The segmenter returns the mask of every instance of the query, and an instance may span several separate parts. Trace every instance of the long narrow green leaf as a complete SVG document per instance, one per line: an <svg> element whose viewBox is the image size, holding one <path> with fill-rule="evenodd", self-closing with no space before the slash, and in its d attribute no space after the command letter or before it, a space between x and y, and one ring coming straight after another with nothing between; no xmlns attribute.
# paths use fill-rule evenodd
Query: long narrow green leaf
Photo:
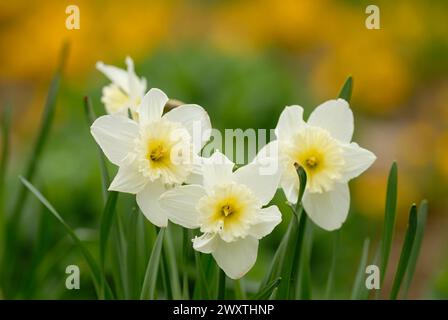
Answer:
<svg viewBox="0 0 448 320"><path fill-rule="evenodd" d="M151 299L152 301L155 297L157 278L160 263L160 259L162 248L163 240L165 232L165 228L160 228L158 235L150 256L147 266L145 277L140 296L141 300L145 299L146 300Z"/></svg>
<svg viewBox="0 0 448 320"><path fill-rule="evenodd" d="M194 298L204 300L208 300L210 299L210 295L208 286L209 284L206 279L205 276L206 273L203 267L201 259L201 256L199 252L195 250L194 253L195 257L196 269L196 274L195 291Z"/></svg>
<svg viewBox="0 0 448 320"><path fill-rule="evenodd" d="M312 296L311 274L310 263L312 251L313 241L314 226L310 223L306 224L304 240L300 261L298 275L299 273L299 281L297 281L295 290L296 294L296 298L303 300L311 300Z"/></svg>
<svg viewBox="0 0 448 320"><path fill-rule="evenodd" d="M12 108L8 106L9 107L4 108L2 114L2 121L1 125L2 133L2 152L0 162L0 236L5 234L6 211L5 196L5 186L6 174L9 156L10 142L10 133L12 114ZM2 263L1 259L3 258L4 242L3 244L3 240L0 244L0 263ZM2 277L0 277L0 289L2 286Z"/></svg>
<svg viewBox="0 0 448 320"><path fill-rule="evenodd" d="M361 257L354 283L351 295L351 300L357 300L362 299L365 294L366 288L365 284L363 280L364 277L367 264L368 255L369 251L369 245L370 241L367 237L364 241Z"/></svg>
<svg viewBox="0 0 448 320"><path fill-rule="evenodd" d="M392 287L390 298L392 300L397 299L404 276L408 267L409 261L411 254L414 242L417 229L417 208L415 204L413 204L410 210L408 226L405 237L397 269Z"/></svg>
<svg viewBox="0 0 448 320"><path fill-rule="evenodd" d="M381 243L381 266L380 270L381 288L386 273L389 259L390 252L392 244L395 222L396 213L397 197L397 185L398 181L397 172L397 164L394 162L391 167L388 179L386 196L385 215L382 240Z"/></svg>
<svg viewBox="0 0 448 320"><path fill-rule="evenodd" d="M39 130L31 152L26 164L24 176L26 180L33 181L37 167L50 131L56 105L56 100L60 85L63 70L68 54L68 44L66 43L62 48L58 66L50 86L46 100ZM28 196L28 192L24 186L20 184L12 206L12 210L6 222L4 256L2 260L2 280L3 286L9 280L14 278L12 274L14 271L13 266L15 265L14 256L16 248L15 244L18 226L22 212ZM8 286L13 296L12 290L16 290L16 284L12 283Z"/></svg>
<svg viewBox="0 0 448 320"><path fill-rule="evenodd" d="M223 270L221 269L219 269L218 278L218 288L217 299L220 300L224 300L225 298L226 280L226 276Z"/></svg>
<svg viewBox="0 0 448 320"><path fill-rule="evenodd" d="M418 210L417 217L417 229L415 237L414 243L409 261L408 267L406 271L406 277L404 287L404 297L406 298L412 281L420 251L422 243L425 228L426 224L428 209L428 205L426 200L423 200L420 205Z"/></svg>
<svg viewBox="0 0 448 320"><path fill-rule="evenodd" d="M169 282L170 287L173 299L177 299L178 300L182 299L182 293L179 278L179 274L176 259L176 253L174 247L170 226L169 224L166 231L166 235L164 241L164 245L162 250L164 255L164 259L166 262L167 271Z"/></svg>
<svg viewBox="0 0 448 320"><path fill-rule="evenodd" d="M259 291L253 298L253 300L265 300L271 297L272 294L275 289L277 289L280 284L282 279L279 276L278 278L272 281Z"/></svg>
<svg viewBox="0 0 448 320"><path fill-rule="evenodd" d="M338 229L334 234L332 253L332 259L330 268L327 281L326 292L325 297L326 295L326 299L331 299L333 290L334 282L335 271L336 267L336 263L339 247L340 236L340 232Z"/></svg>
<svg viewBox="0 0 448 320"><path fill-rule="evenodd" d="M295 208L292 208L294 213L291 221L292 227L288 240L286 248L287 253L284 257L284 261L282 263L282 270L280 275L283 280L279 286L277 295L279 299L288 299L294 296L297 281L298 281L297 273L299 268L299 263L301 254L307 219L307 215L303 209L301 201L306 187L306 174L304 169L295 163L297 173L300 181L300 185L297 203Z"/></svg>
<svg viewBox="0 0 448 320"><path fill-rule="evenodd" d="M353 83L353 79L350 75L346 80L343 86L340 91L339 96L339 98L341 98L347 101L348 102L350 102L352 91Z"/></svg>
<svg viewBox="0 0 448 320"><path fill-rule="evenodd" d="M75 233L72 229L55 209L48 201L29 181L22 177L19 177L21 181L28 190L35 195L35 196L53 215L65 229L68 234L72 238L76 245L81 251L91 271L91 272L95 287L99 296L101 296L100 291L101 277L101 273L100 269L96 263L94 258Z"/></svg>
<svg viewBox="0 0 448 320"><path fill-rule="evenodd" d="M108 188L110 183L110 179L109 174L107 167L107 161L105 156L100 147L97 144L97 148L99 157L101 174L102 180L102 184L103 196L105 200L108 198ZM91 101L89 97L84 97L84 109L86 117L86 120L89 126L95 121L96 117L95 113L93 109Z"/></svg>

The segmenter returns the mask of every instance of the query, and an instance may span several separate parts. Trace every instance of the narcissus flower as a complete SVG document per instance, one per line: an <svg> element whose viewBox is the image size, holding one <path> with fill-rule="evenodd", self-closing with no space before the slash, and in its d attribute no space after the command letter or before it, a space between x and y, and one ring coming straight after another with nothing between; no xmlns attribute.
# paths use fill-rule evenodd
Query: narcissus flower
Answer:
<svg viewBox="0 0 448 320"><path fill-rule="evenodd" d="M132 120L126 117L115 115L107 115L100 117L92 124L91 132L96 141L110 161L120 167L109 188L111 190L135 194L138 205L146 217L155 225L162 227L167 226L167 217L157 201L159 196L170 187L192 181L197 180L200 173L199 158L197 154L211 135L211 128L209 116L203 108L197 105L182 105L162 115L168 98L160 89L151 89L143 98L139 111L139 121Z"/></svg>
<svg viewBox="0 0 448 320"><path fill-rule="evenodd" d="M276 191L279 179L278 171L273 174L263 174L259 164L252 163L233 171L234 164L220 152L216 152L209 158L204 159L202 167L203 181L201 185L195 184L181 186L166 192L160 197L160 204L166 211L171 221L187 228L200 228L202 235L193 239L193 246L195 250L205 253L211 253L219 266L231 278L236 279L241 277L249 271L256 261L259 239L271 233L275 226L281 222L281 213L276 206L262 207L269 203Z"/></svg>
<svg viewBox="0 0 448 320"><path fill-rule="evenodd" d="M272 150L278 150L278 159L282 174L280 183L289 202L296 203L298 198L299 180L294 166L295 162L303 167L307 175L307 183L303 199L303 206L311 220L322 228L330 231L340 228L345 221L349 212L350 200L348 181L358 176L370 166L376 158L374 154L351 141L354 129L354 123L353 114L347 102L342 99L326 101L316 108L310 116L306 124L303 119L303 109L299 106L292 106L286 107L280 116L276 129L277 140L268 144L260 154L273 154Z"/></svg>
<svg viewBox="0 0 448 320"><path fill-rule="evenodd" d="M138 77L135 72L133 60L128 56L126 59L127 71L110 65L106 65L100 61L96 64L97 69L113 82L109 85L104 87L102 91L102 96L101 100L104 104L108 114L119 114L127 116L128 114L128 110L130 110L134 118L137 114L137 108L140 104L143 97L146 91L147 84L146 79Z"/></svg>

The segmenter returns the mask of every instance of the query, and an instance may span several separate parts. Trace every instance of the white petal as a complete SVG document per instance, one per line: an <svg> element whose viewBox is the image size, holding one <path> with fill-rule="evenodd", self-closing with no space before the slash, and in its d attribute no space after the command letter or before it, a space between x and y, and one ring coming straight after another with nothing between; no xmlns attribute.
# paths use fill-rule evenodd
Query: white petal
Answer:
<svg viewBox="0 0 448 320"><path fill-rule="evenodd" d="M234 173L234 181L238 183L246 185L254 194L261 202L262 206L263 205L267 204L273 197L278 187L280 175L280 171L277 166L277 168L271 172L264 172L264 169L266 169L257 162L253 162L249 164L238 169Z"/></svg>
<svg viewBox="0 0 448 320"><path fill-rule="evenodd" d="M272 165L273 161L277 161L276 165L278 165L279 153L279 148L278 150L279 145L278 140L275 140L270 142L261 148L257 154L252 161L253 162L257 162L261 165L268 167Z"/></svg>
<svg viewBox="0 0 448 320"><path fill-rule="evenodd" d="M134 147L134 139L139 135L139 127L137 123L125 117L118 115L105 115L107 116L102 116L95 120L91 127L91 132L94 138L109 160L116 165L120 165L123 160Z"/></svg>
<svg viewBox="0 0 448 320"><path fill-rule="evenodd" d="M101 61L100 61L96 63L96 68L101 72L114 83L127 93L129 94L129 81L128 72L124 70L114 66L110 65L106 65Z"/></svg>
<svg viewBox="0 0 448 320"><path fill-rule="evenodd" d="M271 233L276 226L282 221L281 213L277 206L271 206L266 208L260 209L258 213L258 221L256 224L252 225L250 231L249 231L251 235L258 239L260 239L267 235Z"/></svg>
<svg viewBox="0 0 448 320"><path fill-rule="evenodd" d="M144 125L157 120L161 119L164 107L168 100L168 98L164 92L156 88L152 88L146 94L143 98L140 106L139 113L139 119L140 123L144 124Z"/></svg>
<svg viewBox="0 0 448 320"><path fill-rule="evenodd" d="M225 155L218 151L215 151L210 158L203 158L203 164L202 169L204 185L205 189L209 190L216 185L220 185L232 182L233 177L232 172L233 166L234 168L234 163L228 159Z"/></svg>
<svg viewBox="0 0 448 320"><path fill-rule="evenodd" d="M308 215L315 224L328 231L339 229L345 221L349 212L350 202L350 195L348 185L347 183L341 183L335 185L331 191L320 193L313 193L305 192L303 200L304 207Z"/></svg>
<svg viewBox="0 0 448 320"><path fill-rule="evenodd" d="M182 124L189 132L193 142L194 152L199 153L203 146L210 138L211 130L211 126L210 119L206 111L200 106L191 104L192 105L182 105L173 109L164 115L163 118L173 122L178 122Z"/></svg>
<svg viewBox="0 0 448 320"><path fill-rule="evenodd" d="M280 184L287 199L290 203L297 203L298 197L298 193L300 182L295 170L294 169L293 175L291 170L286 169L283 173L282 178L281 176Z"/></svg>
<svg viewBox="0 0 448 320"><path fill-rule="evenodd" d="M170 220L175 223L187 228L195 228L199 227L199 213L196 208L196 205L200 198L206 195L206 193L203 187L199 185L186 185L177 187L162 194L159 199L160 206L165 210Z"/></svg>
<svg viewBox="0 0 448 320"><path fill-rule="evenodd" d="M159 197L167 190L161 181L148 182L144 189L137 193L136 198L137 203L140 209L148 220L155 225L159 227L166 227L168 220L166 211L162 209L159 203Z"/></svg>
<svg viewBox="0 0 448 320"><path fill-rule="evenodd" d="M120 166L118 171L110 186L109 185L109 190L122 192L127 193L136 194L142 190L145 186L148 180L140 173L138 169L134 163L131 164L127 164Z"/></svg>
<svg viewBox="0 0 448 320"><path fill-rule="evenodd" d="M217 238L216 234L209 233L205 233L200 236L201 237L196 237L192 240L194 249L200 252L208 254L213 252L215 250L216 246Z"/></svg>
<svg viewBox="0 0 448 320"><path fill-rule="evenodd" d="M310 125L320 127L329 131L333 137L343 142L350 142L354 131L354 121L353 114L349 106L348 102L343 99L338 99L336 100L329 100L318 106L311 114L307 122Z"/></svg>
<svg viewBox="0 0 448 320"><path fill-rule="evenodd" d="M192 171L187 177L185 183L190 184L194 184L203 185L203 179L202 168L203 160L204 158L196 154L193 154L193 166Z"/></svg>
<svg viewBox="0 0 448 320"><path fill-rule="evenodd" d="M238 279L242 277L252 268L256 261L258 248L258 240L251 236L247 236L246 238L237 240L232 242L226 242L218 238L215 249L212 254L220 268L224 271L226 275L232 279Z"/></svg>
<svg viewBox="0 0 448 320"><path fill-rule="evenodd" d="M282 139L286 139L290 137L302 126L304 125L303 116L303 108L299 106L296 105L292 106L287 106L282 112L279 118L275 131L277 138Z"/></svg>
<svg viewBox="0 0 448 320"><path fill-rule="evenodd" d="M366 149L362 148L356 143L352 143L350 144L343 144L342 146L344 154L345 162L344 170L343 175L343 181L346 182L358 176L373 164L376 159L376 157L373 153Z"/></svg>

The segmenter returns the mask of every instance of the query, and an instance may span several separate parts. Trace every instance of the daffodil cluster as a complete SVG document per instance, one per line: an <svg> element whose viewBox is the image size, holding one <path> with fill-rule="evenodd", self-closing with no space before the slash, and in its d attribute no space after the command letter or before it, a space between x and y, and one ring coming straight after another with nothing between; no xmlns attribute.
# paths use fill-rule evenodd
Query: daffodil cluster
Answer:
<svg viewBox="0 0 448 320"><path fill-rule="evenodd" d="M374 154L351 141L354 128L353 114L347 102L341 99L327 101L314 110L306 123L303 119L303 109L298 106L286 107L280 116L275 132L277 138L262 149L252 162L235 170L235 164L218 150L207 159L200 155L201 150L210 137L212 127L207 113L201 106L193 104L181 105L165 113L164 108L169 99L161 90L153 88L146 92L146 80L136 76L132 59L126 58L127 71L98 62L97 68L113 82L103 89L102 101L108 114L100 117L92 124L91 131L94 138L108 159L119 168L108 190L135 194L138 206L147 219L156 226L166 227L169 221L187 228L200 230L200 234L191 240L195 250L212 255L220 267L230 278L237 279L245 275L255 263L260 239L270 234L283 218L277 206L269 204L278 188L282 188L288 202L297 203L300 182L293 165L300 165L306 171L307 183L302 202L306 213L315 224L326 230L334 230L341 227L348 215L350 203L348 181L365 171L375 160ZM275 165L275 170L263 170L267 162Z"/></svg>

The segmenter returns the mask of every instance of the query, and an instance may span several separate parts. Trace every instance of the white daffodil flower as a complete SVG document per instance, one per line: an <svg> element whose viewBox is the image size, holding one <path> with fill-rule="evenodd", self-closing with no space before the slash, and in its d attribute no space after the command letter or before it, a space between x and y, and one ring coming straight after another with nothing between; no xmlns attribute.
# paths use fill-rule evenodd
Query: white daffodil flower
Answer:
<svg viewBox="0 0 448 320"><path fill-rule="evenodd" d="M219 266L231 279L238 279L245 275L253 266L257 257L259 239L271 233L275 226L281 222L281 214L277 206L262 207L270 202L276 191L280 177L278 171L269 175L260 173L260 164L252 163L233 171L234 164L220 152L216 152L209 158L203 159L202 169L203 177L202 185L195 184L180 186L166 192L160 197L160 203L171 221L187 228L200 228L202 235L193 239L193 246L195 250L205 253L211 253Z"/></svg>
<svg viewBox="0 0 448 320"><path fill-rule="evenodd" d="M198 153L209 138L211 133L211 126L209 116L203 108L197 105L182 105L162 115L168 98L160 89L151 89L144 97L141 103L138 122L129 118L117 115L107 115L99 117L91 126L91 133L109 160L120 168L117 174L110 185L109 190L135 194L138 205L148 220L160 227L167 226L167 217L164 211L159 206L158 198L167 188L197 179L200 172L199 158Z"/></svg>
<svg viewBox="0 0 448 320"><path fill-rule="evenodd" d="M348 181L358 176L375 162L376 157L373 153L360 147L355 143L351 141L354 129L354 123L353 114L347 102L342 99L328 101L318 106L311 114L306 124L303 119L303 108L299 106L287 106L281 114L275 131L277 140L268 144L260 151L258 158L262 160L262 156L277 154L282 175L280 183L288 201L292 203L297 203L299 184L299 180L294 166L295 162L303 167L307 175L307 184L302 200L304 208L311 220L323 229L330 231L340 228L347 218L350 205L350 197Z"/></svg>
<svg viewBox="0 0 448 320"><path fill-rule="evenodd" d="M134 118L137 116L137 108L140 104L143 97L146 91L147 83L145 78L139 78L134 71L134 65L133 61L130 57L126 57L127 70L121 69L110 65L106 65L100 61L96 63L96 68L112 81L110 85L103 87L101 100L105 106L106 110L108 114L118 114L128 116L128 110L130 110Z"/></svg>

